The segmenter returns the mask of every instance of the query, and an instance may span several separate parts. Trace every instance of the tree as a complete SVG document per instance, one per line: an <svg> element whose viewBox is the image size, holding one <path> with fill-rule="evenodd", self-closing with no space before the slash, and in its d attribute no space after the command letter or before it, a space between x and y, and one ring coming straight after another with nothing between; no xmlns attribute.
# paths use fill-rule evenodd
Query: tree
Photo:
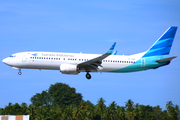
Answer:
<svg viewBox="0 0 180 120"><path fill-rule="evenodd" d="M152 106L146 105L148 106L140 105L139 106L139 119L148 119L152 118L152 114L153 110Z"/></svg>
<svg viewBox="0 0 180 120"><path fill-rule="evenodd" d="M139 120L139 104L137 102L136 104L133 111L134 115L134 118L135 120Z"/></svg>
<svg viewBox="0 0 180 120"><path fill-rule="evenodd" d="M152 114L155 119L160 120L158 119L162 118L162 110L158 104L157 106L153 107L153 109Z"/></svg>
<svg viewBox="0 0 180 120"><path fill-rule="evenodd" d="M98 102L97 105L97 111L100 112L101 118L101 120L102 120L104 110L106 107L104 103L105 103L105 101L102 97L96 102Z"/></svg>
<svg viewBox="0 0 180 120"><path fill-rule="evenodd" d="M172 120L178 120L179 110L179 106L176 105L174 108L174 106L172 102L173 101L168 101L166 105L166 106L168 113L168 118Z"/></svg>
<svg viewBox="0 0 180 120"><path fill-rule="evenodd" d="M60 105L70 105L72 104L79 105L82 99L82 95L80 93L76 93L76 92L75 88L73 88L69 87L69 85L61 83L56 83L55 85L51 85L48 91L48 92L50 95L52 102L52 104L57 105L57 104Z"/></svg>
<svg viewBox="0 0 180 120"><path fill-rule="evenodd" d="M69 87L69 85L61 83L56 83L55 85L51 85L48 91L42 91L42 93L38 93L32 97L31 97L30 101L31 101L33 105L38 106L56 105L61 105L59 106L66 105L70 105L72 104L79 105L81 100L82 100L82 95L80 93L76 93L76 92L75 88L73 88Z"/></svg>
<svg viewBox="0 0 180 120"><path fill-rule="evenodd" d="M28 107L29 106L25 103L22 103L21 106L23 113L21 114L25 115L29 114L27 113Z"/></svg>
<svg viewBox="0 0 180 120"><path fill-rule="evenodd" d="M130 98L126 103L125 101L126 105L125 104L126 112L126 118L129 120L133 120L134 118L133 112L134 108L133 107L134 103Z"/></svg>
<svg viewBox="0 0 180 120"><path fill-rule="evenodd" d="M92 104L88 99L86 102L86 108L87 112L86 110L86 115L89 119L93 120L95 113L95 108L94 104Z"/></svg>
<svg viewBox="0 0 180 120"><path fill-rule="evenodd" d="M4 112L5 115L23 115L24 113L23 112L23 108L17 103L14 104L14 105L11 103L9 103L9 105L5 107Z"/></svg>
<svg viewBox="0 0 180 120"><path fill-rule="evenodd" d="M119 107L118 105L117 110L117 117L121 120L125 120L125 107L121 106L123 107Z"/></svg>
<svg viewBox="0 0 180 120"><path fill-rule="evenodd" d="M30 101L31 101L33 105L40 106L47 105L52 103L52 100L50 94L46 91L42 91L41 95L40 93L38 93L32 97L31 97Z"/></svg>
<svg viewBox="0 0 180 120"><path fill-rule="evenodd" d="M30 116L30 120L34 120L35 118L35 112L36 114L35 110L35 106L34 105L30 105L28 109L28 112L31 117Z"/></svg>
<svg viewBox="0 0 180 120"><path fill-rule="evenodd" d="M86 107L86 102L82 100L79 106L77 106L78 110L77 115L78 117L84 120L86 116L86 109L87 105Z"/></svg>
<svg viewBox="0 0 180 120"><path fill-rule="evenodd" d="M117 105L114 100L109 106L109 108L110 116L111 120L115 120L115 116L117 108Z"/></svg>

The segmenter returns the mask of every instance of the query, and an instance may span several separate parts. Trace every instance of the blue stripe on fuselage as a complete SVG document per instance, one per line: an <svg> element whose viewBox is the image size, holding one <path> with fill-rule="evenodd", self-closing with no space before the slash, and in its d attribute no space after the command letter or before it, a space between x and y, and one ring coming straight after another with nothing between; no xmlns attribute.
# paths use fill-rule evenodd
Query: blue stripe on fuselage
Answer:
<svg viewBox="0 0 180 120"><path fill-rule="evenodd" d="M156 56L146 57L139 59L139 60L132 64L124 68L116 70L110 71L107 72L125 73L128 72L133 72L145 70L150 69L155 69L162 66L169 64L169 62L159 63L158 63L154 60L158 60L163 58L167 58L167 57L166 55L162 56L163 55L159 56ZM143 66L142 63L143 65L142 60L143 59L143 61L145 61Z"/></svg>

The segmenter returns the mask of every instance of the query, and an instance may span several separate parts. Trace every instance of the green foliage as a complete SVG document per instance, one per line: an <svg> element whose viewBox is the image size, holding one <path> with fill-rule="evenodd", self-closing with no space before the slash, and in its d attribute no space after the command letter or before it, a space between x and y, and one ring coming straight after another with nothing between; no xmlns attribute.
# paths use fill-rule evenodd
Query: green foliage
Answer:
<svg viewBox="0 0 180 120"><path fill-rule="evenodd" d="M9 105L4 108L6 109L2 109L2 115L27 115L27 104L26 103L22 103L21 106L17 103L14 104L10 103L9 104Z"/></svg>
<svg viewBox="0 0 180 120"><path fill-rule="evenodd" d="M70 105L72 104L79 105L82 99L82 95L80 93L76 93L75 88L73 88L69 87L69 85L61 83L56 83L55 85L51 85L48 91L42 91L42 93L38 93L31 98L30 101L31 101L33 105L38 106L54 105L58 105L62 106L65 105Z"/></svg>
<svg viewBox="0 0 180 120"><path fill-rule="evenodd" d="M52 103L52 99L49 97L51 97L49 93L46 91L42 91L42 93L40 94L38 93L31 98L30 101L31 101L33 105L40 106L47 105Z"/></svg>
<svg viewBox="0 0 180 120"><path fill-rule="evenodd" d="M89 101L83 101L80 93L76 93L74 88L70 88L68 85L60 83L56 83L55 85L51 85L48 91L42 91L42 93L38 93L31 98L31 102L33 103L28 106L25 102L20 105L17 103L13 104L11 103L3 109L4 108L0 108L0 114L5 115L25 115L29 114L31 120L101 120L155 120L180 120L179 111L179 106L172 103L172 101L167 102L166 106L166 110L162 111L162 110L159 105L154 107L147 105L142 105L136 104L131 100L129 99L126 103L125 101L125 106L119 106L114 101L107 106L105 105L105 101L102 97L98 100L96 105L93 104Z"/></svg>
<svg viewBox="0 0 180 120"><path fill-rule="evenodd" d="M102 120L103 117L103 113L106 107L105 103L104 105L105 101L102 97L96 102L98 102L97 107L97 112L100 113L101 116L101 120Z"/></svg>
<svg viewBox="0 0 180 120"><path fill-rule="evenodd" d="M50 99L52 99L52 103L55 105L70 105L72 104L79 105L79 103L80 103L82 99L82 95L80 93L76 93L76 92L75 88L73 88L69 87L69 85L61 83L56 83L55 85L51 85L48 91L48 92L52 98Z"/></svg>

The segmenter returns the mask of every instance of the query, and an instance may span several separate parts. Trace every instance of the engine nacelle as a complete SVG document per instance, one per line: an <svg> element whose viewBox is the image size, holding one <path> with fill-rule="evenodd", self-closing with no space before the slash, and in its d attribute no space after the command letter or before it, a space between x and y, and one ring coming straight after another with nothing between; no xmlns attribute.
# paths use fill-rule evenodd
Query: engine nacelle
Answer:
<svg viewBox="0 0 180 120"><path fill-rule="evenodd" d="M75 75L79 73L78 70L77 65L67 64L61 64L60 67L60 72L62 72L62 74L74 74Z"/></svg>

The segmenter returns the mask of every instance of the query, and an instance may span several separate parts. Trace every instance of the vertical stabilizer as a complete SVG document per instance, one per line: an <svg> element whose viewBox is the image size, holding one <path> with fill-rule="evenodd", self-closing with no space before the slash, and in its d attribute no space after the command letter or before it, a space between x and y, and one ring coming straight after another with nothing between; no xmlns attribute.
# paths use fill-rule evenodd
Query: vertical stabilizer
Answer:
<svg viewBox="0 0 180 120"><path fill-rule="evenodd" d="M173 41L177 30L177 27L169 27L156 42L150 47L144 55L143 57L157 56L166 55L168 56L170 52Z"/></svg>

